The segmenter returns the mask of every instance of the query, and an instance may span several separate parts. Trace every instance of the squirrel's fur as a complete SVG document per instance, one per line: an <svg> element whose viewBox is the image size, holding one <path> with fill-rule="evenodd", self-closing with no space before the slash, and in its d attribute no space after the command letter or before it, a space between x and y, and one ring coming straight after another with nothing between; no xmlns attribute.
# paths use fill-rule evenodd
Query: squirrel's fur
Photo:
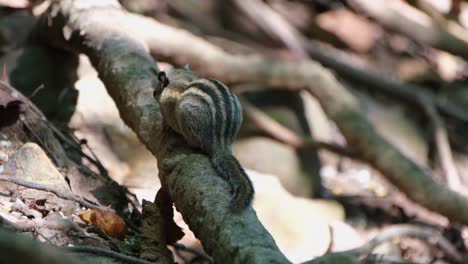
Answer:
<svg viewBox="0 0 468 264"><path fill-rule="evenodd" d="M174 70L168 77L164 72L160 72L158 76L161 86L155 92L154 96L158 100L165 124L182 136L190 146L201 149L209 157L216 172L230 184L232 193L231 208L235 211L241 211L251 204L254 194L253 186L249 178L237 160L232 154L231 146L240 128L242 121L242 110L238 99L226 86L217 80L200 78L194 75L188 68Z"/></svg>

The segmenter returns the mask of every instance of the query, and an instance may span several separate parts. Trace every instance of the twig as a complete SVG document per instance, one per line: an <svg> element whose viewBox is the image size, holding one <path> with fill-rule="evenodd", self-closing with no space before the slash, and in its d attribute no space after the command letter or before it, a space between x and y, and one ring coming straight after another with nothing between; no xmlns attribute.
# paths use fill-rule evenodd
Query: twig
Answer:
<svg viewBox="0 0 468 264"><path fill-rule="evenodd" d="M176 243L172 245L176 251L176 252L180 250L181 251L185 251L197 256L198 257L209 262L210 263L214 263L212 258L204 253L198 250L188 247L180 243Z"/></svg>
<svg viewBox="0 0 468 264"><path fill-rule="evenodd" d="M30 134L34 139L36 143L46 151L53 161L57 164L61 164L59 161L58 157L54 154L57 154L52 150L51 149L50 145L47 144L47 140L45 140L39 136L35 129L32 128L28 119L28 115L21 114L20 117L21 122L24 127L25 130L30 133Z"/></svg>
<svg viewBox="0 0 468 264"><path fill-rule="evenodd" d="M456 190L460 189L461 183L460 177L454 162L447 133L443 120L438 113L433 103L425 97L421 96L419 101L421 106L431 121L432 131L437 150L438 156L447 181L448 186L452 189Z"/></svg>
<svg viewBox="0 0 468 264"><path fill-rule="evenodd" d="M375 248L381 244L394 239L398 237L414 237L426 241L431 244L438 246L441 250L445 252L449 258L457 263L461 263L463 259L462 255L461 255L451 243L441 235L439 231L433 228L427 227L423 227L412 225L396 225L391 227L387 228L382 231L375 237L362 246L351 250L345 251L340 253L350 254L356 256L362 256L370 254Z"/></svg>
<svg viewBox="0 0 468 264"><path fill-rule="evenodd" d="M30 99L34 97L37 93L45 88L44 84L42 84L38 86L31 94L28 98Z"/></svg>
<svg viewBox="0 0 468 264"><path fill-rule="evenodd" d="M26 187L44 191L52 193L58 197L67 200L75 201L85 207L95 209L98 208L102 209L106 207L104 207L97 205L91 203L85 200L81 197L73 194L69 194L62 192L55 188L39 184L26 181L16 178L16 177L4 174L0 174L0 181L5 181L9 182Z"/></svg>
<svg viewBox="0 0 468 264"><path fill-rule="evenodd" d="M243 108L246 118L249 118L257 128L262 130L274 139L298 149L315 148L322 148L343 156L358 160L362 160L357 155L347 148L336 144L318 141L311 139L304 139L288 128L282 125L245 100L241 99Z"/></svg>
<svg viewBox="0 0 468 264"><path fill-rule="evenodd" d="M284 43L294 54L300 58L308 58L308 54L304 48L301 40L300 35L294 27L289 24L284 18L263 2L258 0L252 0L248 1L242 0L233 0L234 3L261 28L268 34Z"/></svg>
<svg viewBox="0 0 468 264"><path fill-rule="evenodd" d="M83 151L80 147L76 146L79 145L71 139L69 138L65 135L54 125L48 122L47 123L48 127L62 140L69 145L72 149L76 151L82 156L98 168L99 172L103 175L108 175L106 168L105 168L95 154L87 144L86 145L86 146L93 156L94 157L91 157L85 153Z"/></svg>
<svg viewBox="0 0 468 264"><path fill-rule="evenodd" d="M106 249L87 246L74 246L70 247L64 247L65 250L74 253L84 253L108 257L121 261L125 263L136 264L155 264L155 262L152 262L126 255L110 250Z"/></svg>

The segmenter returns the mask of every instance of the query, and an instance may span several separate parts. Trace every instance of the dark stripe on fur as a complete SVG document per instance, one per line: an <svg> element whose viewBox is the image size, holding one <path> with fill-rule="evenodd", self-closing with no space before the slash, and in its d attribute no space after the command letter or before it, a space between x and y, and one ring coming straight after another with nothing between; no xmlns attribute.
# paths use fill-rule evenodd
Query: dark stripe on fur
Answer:
<svg viewBox="0 0 468 264"><path fill-rule="evenodd" d="M236 127L233 131L232 136L231 134L232 141L234 141L239 129L240 129L242 122L242 109L240 103L240 102L237 97L233 94L233 98L235 99L235 106L237 117L236 117L238 121L237 120L238 124Z"/></svg>
<svg viewBox="0 0 468 264"><path fill-rule="evenodd" d="M199 89L206 94L211 97L215 108L215 113L213 113L215 116L215 131L217 135L213 135L216 143L214 144L220 144L221 146L224 144L224 140L222 136L222 126L223 122L222 111L223 111L222 106L221 106L219 97L209 84L207 84L202 81L196 81L191 83L188 89L193 86L197 87Z"/></svg>
<svg viewBox="0 0 468 264"><path fill-rule="evenodd" d="M225 129L222 133L224 139L228 139L228 143L227 141L226 144L232 144L231 140L232 130L234 129L233 124L233 122L235 122L234 118L237 118L237 114L234 109L236 108L232 104L231 96L232 98L232 96L228 88L224 85L218 81L213 79L209 79L217 88L220 92L222 95L225 107L226 119L226 125Z"/></svg>
<svg viewBox="0 0 468 264"><path fill-rule="evenodd" d="M233 100L233 105L234 105L233 109L235 109L234 112L235 110L236 117L235 117L237 121L236 122L237 126L233 128L231 135L230 133L230 138L234 141L237 134L239 127L240 129L242 118L242 109L238 106L240 106L240 103L236 95L229 89L229 91Z"/></svg>

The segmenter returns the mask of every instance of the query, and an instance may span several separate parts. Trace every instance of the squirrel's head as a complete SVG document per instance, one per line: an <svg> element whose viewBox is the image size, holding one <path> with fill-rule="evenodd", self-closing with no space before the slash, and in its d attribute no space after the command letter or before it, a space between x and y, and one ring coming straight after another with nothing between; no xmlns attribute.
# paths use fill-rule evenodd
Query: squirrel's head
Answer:
<svg viewBox="0 0 468 264"><path fill-rule="evenodd" d="M188 83L196 79L197 78L190 69L187 64L184 68L180 69L172 69L167 75L165 71L160 71L158 74L159 86L155 90L153 95L155 99L159 101L160 96L164 89L174 87L182 87L180 88L186 87Z"/></svg>

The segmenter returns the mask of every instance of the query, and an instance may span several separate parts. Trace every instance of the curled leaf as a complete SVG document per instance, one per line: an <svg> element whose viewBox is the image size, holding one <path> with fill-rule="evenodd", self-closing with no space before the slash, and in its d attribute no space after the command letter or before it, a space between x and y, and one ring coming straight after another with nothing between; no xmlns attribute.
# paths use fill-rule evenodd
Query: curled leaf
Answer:
<svg viewBox="0 0 468 264"><path fill-rule="evenodd" d="M88 224L92 224L98 227L102 230L108 235L112 237L120 238L121 239L125 237L127 229L124 220L114 213L109 211L106 211L98 209L89 209L79 215L81 219Z"/></svg>

